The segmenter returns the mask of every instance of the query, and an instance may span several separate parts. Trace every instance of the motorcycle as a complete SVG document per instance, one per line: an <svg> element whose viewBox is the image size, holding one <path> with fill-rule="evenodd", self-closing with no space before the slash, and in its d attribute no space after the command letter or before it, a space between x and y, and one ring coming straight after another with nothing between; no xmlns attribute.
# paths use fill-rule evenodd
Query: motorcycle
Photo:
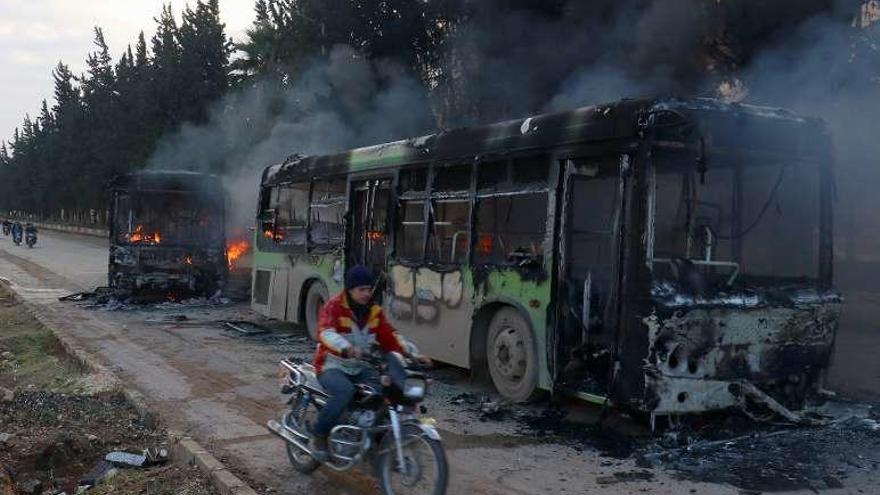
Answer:
<svg viewBox="0 0 880 495"><path fill-rule="evenodd" d="M29 248L33 248L37 241L37 233L35 232L27 232L25 236L25 241L26 243Z"/></svg>
<svg viewBox="0 0 880 495"><path fill-rule="evenodd" d="M19 231L13 231L12 233L13 241L16 246L20 246L22 239L22 233Z"/></svg>
<svg viewBox="0 0 880 495"><path fill-rule="evenodd" d="M7 223L9 222L4 222L2 225L2 230L4 235L7 236L10 234L11 228L11 224Z"/></svg>
<svg viewBox="0 0 880 495"><path fill-rule="evenodd" d="M351 404L339 424L332 429L328 437L328 451L326 459L317 460L308 447L313 425L328 396L318 381L314 366L299 359L281 359L279 375L283 382L281 393L290 396L287 408L280 421L270 420L267 425L268 429L285 440L288 457L293 467L301 473L309 474L322 465L337 471L348 471L364 460L371 463L384 494L427 493L434 495L444 495L448 481L448 465L441 439L432 419L419 417L427 411L420 403L424 400L427 389L427 378L411 363L403 362L407 375L402 384L393 382L387 372L387 363L384 356L372 351L361 359L381 372L381 391L367 384L358 384ZM391 353L389 359L403 359Z"/></svg>

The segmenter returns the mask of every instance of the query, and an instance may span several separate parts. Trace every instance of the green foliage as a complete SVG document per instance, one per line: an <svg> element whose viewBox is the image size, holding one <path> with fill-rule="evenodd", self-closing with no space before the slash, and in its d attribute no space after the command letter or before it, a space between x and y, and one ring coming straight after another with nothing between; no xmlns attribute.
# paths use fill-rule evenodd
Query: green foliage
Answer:
<svg viewBox="0 0 880 495"><path fill-rule="evenodd" d="M60 61L52 72L54 83L54 105L44 102L37 120L27 117L9 141L0 145L0 210L23 212L42 218L59 217L64 210L66 221L77 213L94 210L98 219L106 208L105 185L113 176L142 168L153 152L159 139L186 122L205 122L209 108L229 87L229 57L231 46L220 21L218 0L200 0L186 9L179 25L169 5L164 6L156 22L156 33L149 43L141 32L133 48L129 45L115 64L101 28L95 27L95 49L86 57L86 74L75 76L66 64Z"/></svg>

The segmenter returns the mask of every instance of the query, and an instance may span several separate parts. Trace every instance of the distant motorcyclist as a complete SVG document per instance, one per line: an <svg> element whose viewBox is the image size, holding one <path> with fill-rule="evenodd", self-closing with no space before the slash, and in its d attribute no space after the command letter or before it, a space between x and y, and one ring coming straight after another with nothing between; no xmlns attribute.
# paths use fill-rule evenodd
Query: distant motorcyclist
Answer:
<svg viewBox="0 0 880 495"><path fill-rule="evenodd" d="M25 239L28 247L32 247L36 244L37 238L37 228L31 222L27 222L24 228Z"/></svg>
<svg viewBox="0 0 880 495"><path fill-rule="evenodd" d="M377 345L387 352L397 352L415 358L428 366L431 360L420 355L414 345L400 336L387 320L380 306L372 301L375 278L367 266L355 265L345 275L345 290L329 300L321 310L318 323L318 345L314 363L319 381L330 397L318 416L314 429L310 449L318 460L327 455L327 437L347 408L355 393L355 384L363 383L378 384L379 379L378 372L360 359L373 345ZM405 372L397 360L389 358L389 372L394 378L405 376Z"/></svg>
<svg viewBox="0 0 880 495"><path fill-rule="evenodd" d="M20 244L22 239L23 231L23 227L20 222L16 221L12 225L11 229L13 240L15 244Z"/></svg>
<svg viewBox="0 0 880 495"><path fill-rule="evenodd" d="M11 228L12 223L8 220L10 219L4 219L2 223L2 226L3 234L8 236L10 234Z"/></svg>

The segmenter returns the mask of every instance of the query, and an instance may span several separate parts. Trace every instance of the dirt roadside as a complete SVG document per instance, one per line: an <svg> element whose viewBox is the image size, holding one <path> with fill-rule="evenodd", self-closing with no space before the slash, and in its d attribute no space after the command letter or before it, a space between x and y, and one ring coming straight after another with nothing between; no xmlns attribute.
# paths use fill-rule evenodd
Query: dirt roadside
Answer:
<svg viewBox="0 0 880 495"><path fill-rule="evenodd" d="M218 493L207 478L195 468L182 463L169 463L149 469L118 469L107 474L111 467L100 462L108 452L123 451L138 453L146 447L168 448L169 439L164 430L155 427L134 408L119 391L108 388L106 381L96 377L68 355L50 331L35 320L4 286L0 283L0 495L74 493L95 482L94 474L107 476L89 494L169 494L212 495Z"/></svg>

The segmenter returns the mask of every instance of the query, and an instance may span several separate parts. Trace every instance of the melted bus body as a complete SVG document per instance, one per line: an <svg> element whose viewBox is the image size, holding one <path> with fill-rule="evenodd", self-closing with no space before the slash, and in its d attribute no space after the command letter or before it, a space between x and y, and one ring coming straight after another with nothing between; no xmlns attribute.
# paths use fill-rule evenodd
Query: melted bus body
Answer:
<svg viewBox="0 0 880 495"><path fill-rule="evenodd" d="M155 294L161 296L210 295L224 286L227 273L225 237L225 196L221 181L217 176L190 172L170 171L145 171L116 177L111 184L109 278L109 287L122 293Z"/></svg>
<svg viewBox="0 0 880 495"><path fill-rule="evenodd" d="M782 110L702 100L631 100L432 135L323 156L294 157L264 170L256 231L252 308L270 317L306 323L314 335L317 311L329 295L340 290L344 267L363 262L383 274L378 293L392 323L434 359L490 375L499 392L513 400L526 401L542 390L570 393L658 415L709 411L741 404L748 390L796 409L819 384L830 359L840 308L840 297L832 287L831 158L829 138L821 122Z"/></svg>

